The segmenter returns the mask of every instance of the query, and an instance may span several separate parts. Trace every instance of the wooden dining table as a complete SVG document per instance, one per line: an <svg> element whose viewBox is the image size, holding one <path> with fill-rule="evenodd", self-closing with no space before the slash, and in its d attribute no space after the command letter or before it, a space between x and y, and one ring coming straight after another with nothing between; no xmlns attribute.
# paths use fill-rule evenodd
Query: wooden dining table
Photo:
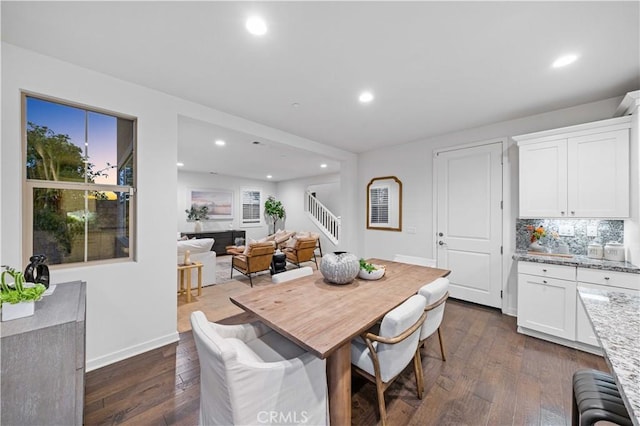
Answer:
<svg viewBox="0 0 640 426"><path fill-rule="evenodd" d="M407 264L378 259L367 259L369 263L386 265L386 272L382 279L373 281L357 278L349 284L341 285L328 283L318 270L311 275L276 285L255 288L250 292L229 298L233 303L258 317L262 322L308 351L327 361L327 376L331 425L351 424L351 358L350 341L372 326L388 312L399 305L425 285L449 274L449 270Z"/></svg>

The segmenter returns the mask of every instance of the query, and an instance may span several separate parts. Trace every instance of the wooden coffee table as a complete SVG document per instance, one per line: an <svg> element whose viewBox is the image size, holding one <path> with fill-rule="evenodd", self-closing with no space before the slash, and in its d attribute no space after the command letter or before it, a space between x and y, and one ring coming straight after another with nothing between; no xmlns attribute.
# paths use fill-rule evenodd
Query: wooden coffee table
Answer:
<svg viewBox="0 0 640 426"><path fill-rule="evenodd" d="M202 270L203 264L200 262L194 262L190 265L178 264L177 269L179 276L179 286L178 295L182 294L186 294L186 299L187 303L191 303L191 273L193 269L197 269L198 278L197 295L200 296L202 291ZM185 270L186 272L186 286L185 283Z"/></svg>

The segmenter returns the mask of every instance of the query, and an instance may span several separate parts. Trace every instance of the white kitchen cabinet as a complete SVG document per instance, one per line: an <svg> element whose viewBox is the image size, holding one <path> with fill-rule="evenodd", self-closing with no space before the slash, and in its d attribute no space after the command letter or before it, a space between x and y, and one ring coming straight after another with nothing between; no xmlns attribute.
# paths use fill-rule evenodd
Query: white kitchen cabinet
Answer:
<svg viewBox="0 0 640 426"><path fill-rule="evenodd" d="M576 323L576 341L596 347L600 347L599 343L592 325L589 319L583 304L578 294L577 296ZM590 287L600 289L607 289L603 286L588 286Z"/></svg>
<svg viewBox="0 0 640 426"><path fill-rule="evenodd" d="M524 262L519 262L518 269L518 314L517 323L519 328L521 327L569 340L575 340L576 302L576 292L575 267L567 267L555 265L548 265Z"/></svg>
<svg viewBox="0 0 640 426"><path fill-rule="evenodd" d="M561 139L546 142L524 145L520 147L520 174L519 178L520 198L520 216L545 217L553 217L558 216L560 212L567 212L567 139Z"/></svg>
<svg viewBox="0 0 640 426"><path fill-rule="evenodd" d="M634 274L621 272L597 270L585 268L577 268L577 285L581 287L585 287L608 291L612 290L627 293L633 293L638 294L640 291L640 274ZM577 295L576 336L576 341L597 347L600 346L590 321L587 315L579 295Z"/></svg>
<svg viewBox="0 0 640 426"><path fill-rule="evenodd" d="M629 116L513 137L519 147L519 195L520 217L558 217L562 218L583 217L629 217L629 129L632 121Z"/></svg>

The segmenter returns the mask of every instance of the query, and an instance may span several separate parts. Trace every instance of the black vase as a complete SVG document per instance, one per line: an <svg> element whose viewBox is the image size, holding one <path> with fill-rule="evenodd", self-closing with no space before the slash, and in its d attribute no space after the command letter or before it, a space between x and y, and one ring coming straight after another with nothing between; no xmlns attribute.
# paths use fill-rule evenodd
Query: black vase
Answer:
<svg viewBox="0 0 640 426"><path fill-rule="evenodd" d="M50 278L50 274L49 269L45 262L47 258L44 254L38 254L30 257L30 263L25 269L24 276L25 282L30 282L43 284L45 288L49 288Z"/></svg>

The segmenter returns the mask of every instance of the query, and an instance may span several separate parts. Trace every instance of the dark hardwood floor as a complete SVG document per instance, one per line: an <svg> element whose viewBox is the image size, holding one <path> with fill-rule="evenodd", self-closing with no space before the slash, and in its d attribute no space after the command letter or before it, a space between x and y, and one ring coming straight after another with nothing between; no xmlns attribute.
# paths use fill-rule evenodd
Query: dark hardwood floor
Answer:
<svg viewBox="0 0 640 426"><path fill-rule="evenodd" d="M571 378L574 371L580 368L608 369L603 358L516 333L516 319L502 314L496 310L451 300L446 305L443 329L447 361L441 361L437 337L430 338L422 352L426 392L422 400L417 399L411 367L385 392L389 425L569 425L571 410ZM199 397L199 363L194 341L191 332L180 333L180 344L167 346L86 374L85 411L85 424L194 425L198 423ZM352 425L372 425L378 423L375 386L355 376L352 383Z"/></svg>

